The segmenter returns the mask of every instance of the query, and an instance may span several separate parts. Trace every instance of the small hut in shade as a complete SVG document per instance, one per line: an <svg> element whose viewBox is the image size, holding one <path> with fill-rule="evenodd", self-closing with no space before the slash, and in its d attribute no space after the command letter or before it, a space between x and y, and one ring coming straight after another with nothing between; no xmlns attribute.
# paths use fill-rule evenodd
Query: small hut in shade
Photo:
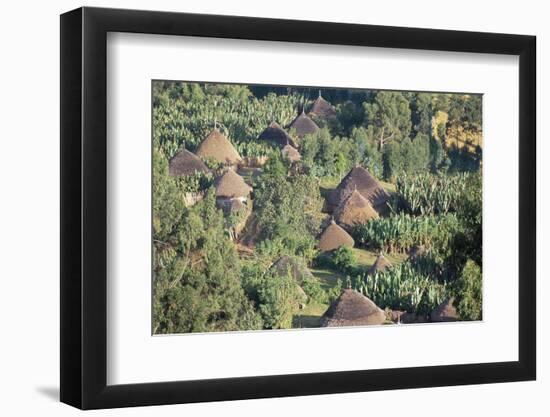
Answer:
<svg viewBox="0 0 550 417"><path fill-rule="evenodd" d="M389 260L385 258L382 254L379 254L374 263L369 269L368 274L373 274L377 272L382 272L386 270L388 268L392 266L392 265Z"/></svg>
<svg viewBox="0 0 550 417"><path fill-rule="evenodd" d="M334 107L327 101L323 98L319 90L319 96L314 102L309 112L313 116L327 118L336 117L336 111Z"/></svg>
<svg viewBox="0 0 550 417"><path fill-rule="evenodd" d="M324 230L319 237L319 241L318 246L321 251L326 252L338 249L341 246L353 247L355 243L353 239L343 228L339 226L332 219L329 224Z"/></svg>
<svg viewBox="0 0 550 417"><path fill-rule="evenodd" d="M327 203L330 212L335 209L356 189L364 198L368 200L375 210L379 211L383 210L387 202L390 197L388 193L380 184L365 168L359 166L352 169L342 180L335 190L329 196Z"/></svg>
<svg viewBox="0 0 550 417"><path fill-rule="evenodd" d="M341 225L349 229L356 225L365 223L371 219L378 217L378 213L373 208L369 201L366 199L355 189L334 211L334 219Z"/></svg>
<svg viewBox="0 0 550 417"><path fill-rule="evenodd" d="M216 192L217 205L225 211L231 211L235 206L237 201L238 202L245 204L249 196L252 189L244 180L244 179L231 169L228 169L224 174L216 178L214 182L214 185Z"/></svg>
<svg viewBox="0 0 550 417"><path fill-rule="evenodd" d="M358 292L352 289L346 289L332 304L324 314L321 319L321 327L335 327L352 326L379 325L385 322L386 316L383 310L378 307L375 303L365 296Z"/></svg>
<svg viewBox="0 0 550 417"><path fill-rule="evenodd" d="M280 147L284 147L285 145L289 144L294 147L297 147L297 145L290 135L277 123L273 121L268 126L258 137L259 140L267 141L271 143Z"/></svg>
<svg viewBox="0 0 550 417"><path fill-rule="evenodd" d="M289 144L286 144L281 151L283 158L285 158L289 160L289 161L293 163L297 162L301 160L301 155L296 148L295 148Z"/></svg>
<svg viewBox="0 0 550 417"><path fill-rule="evenodd" d="M192 175L196 173L210 173L210 170L199 157L184 148L178 152L170 159L169 164L169 174L172 176L183 176Z"/></svg>
<svg viewBox="0 0 550 417"><path fill-rule="evenodd" d="M274 262L270 268L270 271L276 272L278 274L285 274L289 273L296 282L300 284L305 280L310 279L314 279L313 275L307 267L304 262L304 261L299 258L284 255L279 258Z"/></svg>
<svg viewBox="0 0 550 417"><path fill-rule="evenodd" d="M195 153L202 158L211 158L220 163L227 165L237 165L241 160L240 155L228 139L216 128L214 128L201 143Z"/></svg>
<svg viewBox="0 0 550 417"><path fill-rule="evenodd" d="M302 113L294 119L294 121L290 124L289 129L293 129L300 138L308 134L312 134L318 131L319 128L312 119L307 116L303 110Z"/></svg>

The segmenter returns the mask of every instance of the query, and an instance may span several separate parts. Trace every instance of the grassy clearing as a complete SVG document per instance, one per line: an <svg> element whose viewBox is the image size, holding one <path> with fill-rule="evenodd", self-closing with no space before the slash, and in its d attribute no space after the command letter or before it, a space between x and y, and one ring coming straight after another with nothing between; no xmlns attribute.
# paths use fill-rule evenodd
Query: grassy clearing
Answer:
<svg viewBox="0 0 550 417"><path fill-rule="evenodd" d="M295 315L294 313L292 327L295 328L316 328L320 327L320 320L325 311L329 308L328 304L325 304L313 302L307 305L304 309L297 311Z"/></svg>
<svg viewBox="0 0 550 417"><path fill-rule="evenodd" d="M364 249L360 248L352 248L353 251L356 257L358 266L361 266L365 268L370 268L374 263L378 254L377 252ZM407 258L407 254L396 253L398 254L384 254L384 257L390 261L394 265L404 262Z"/></svg>

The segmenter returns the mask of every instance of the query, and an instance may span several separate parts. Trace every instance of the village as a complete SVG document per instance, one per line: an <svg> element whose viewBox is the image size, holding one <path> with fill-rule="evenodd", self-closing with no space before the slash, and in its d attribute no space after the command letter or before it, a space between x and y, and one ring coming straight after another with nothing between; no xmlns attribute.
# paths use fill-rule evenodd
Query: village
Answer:
<svg viewBox="0 0 550 417"><path fill-rule="evenodd" d="M297 256L285 255L277 257L267 269L274 278L288 274L292 277L298 296L292 311L292 328L444 322L460 320L453 295L441 296L430 312L409 311L389 305L377 305L369 286L374 278L405 262L413 264L427 249L421 242L413 244L407 250L387 252L355 238L358 228L394 215L391 204L396 194L396 185L377 178L364 166L356 164L336 183L318 187L322 197L321 222L316 239L317 261L309 263ZM242 157L226 133L225 135L214 120L211 129L193 152L182 146L169 160L168 169L170 177L179 178L188 176L203 175L212 179L211 186L215 191L216 207L222 211L226 221L227 237L244 263L254 253L259 233L255 216L255 182L263 173L270 157ZM317 133L320 129L316 121L334 119L337 114L335 107L325 99L320 92L311 105L298 111L293 121L285 127L281 122L273 119L257 137L257 142L266 144L276 150L288 168L288 176L303 174L306 169L301 163L303 138ZM207 190L201 189L184 193L185 207L192 207L205 197ZM313 281L326 291L332 291L332 296L319 301L310 296L304 285L311 287ZM352 256L354 265L338 269L330 263L335 254ZM357 274L359 270L363 286L358 285L350 275Z"/></svg>

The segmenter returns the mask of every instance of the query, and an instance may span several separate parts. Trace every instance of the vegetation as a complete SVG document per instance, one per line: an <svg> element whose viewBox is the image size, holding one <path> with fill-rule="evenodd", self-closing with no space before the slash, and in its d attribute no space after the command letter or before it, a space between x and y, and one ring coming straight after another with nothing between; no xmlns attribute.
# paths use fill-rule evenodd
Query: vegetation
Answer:
<svg viewBox="0 0 550 417"><path fill-rule="evenodd" d="M476 95L363 90L325 89L322 95L332 109L329 115L309 114L318 128L301 135L291 123L301 111L311 109L319 90L307 88L232 85L157 81L153 82L153 330L154 334L318 327L321 317L348 287L362 293L383 309L399 310L426 316L444 300L453 296L460 320L482 319L482 143L481 96ZM378 216L346 230L355 239L354 247L342 246L322 252L317 240L334 213L327 203L332 192L355 166L364 168L391 197L385 206L372 207ZM234 168L252 190L251 195L231 200L239 210L219 203L224 197L216 196L216 178L228 168L226 163L213 157L202 157L204 172L178 176L169 175L169 162L182 148L194 153L214 127L220 131L243 160ZM258 138L273 120L288 133L301 158L292 162L280 155L283 144ZM272 268L284 256L296 260L307 272L297 274L292 263L287 269ZM392 265L377 272L369 271L381 252Z"/></svg>

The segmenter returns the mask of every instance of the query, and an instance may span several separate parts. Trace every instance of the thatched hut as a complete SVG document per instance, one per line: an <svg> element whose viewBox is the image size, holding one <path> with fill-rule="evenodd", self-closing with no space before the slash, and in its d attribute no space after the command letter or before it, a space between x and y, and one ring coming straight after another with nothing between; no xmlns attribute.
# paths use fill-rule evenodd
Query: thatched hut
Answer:
<svg viewBox="0 0 550 417"><path fill-rule="evenodd" d="M302 111L302 113L296 117L289 127L291 129L293 129L300 138L308 134L312 134L318 131L319 128L315 122Z"/></svg>
<svg viewBox="0 0 550 417"><path fill-rule="evenodd" d="M337 222L344 227L349 229L356 225L365 223L371 219L378 217L378 213L373 208L369 201L365 198L355 189L334 211L334 217Z"/></svg>
<svg viewBox="0 0 550 417"><path fill-rule="evenodd" d="M286 144L281 151L282 156L287 159L291 162L293 163L297 162L301 160L301 155L296 148L295 148L289 144Z"/></svg>
<svg viewBox="0 0 550 417"><path fill-rule="evenodd" d="M365 296L358 292L352 289L345 289L342 293L332 304L324 314L321 319L321 327L336 327L351 326L380 325L386 321L386 315L384 311L378 307L375 303Z"/></svg>
<svg viewBox="0 0 550 417"><path fill-rule="evenodd" d="M385 208L386 204L390 197L388 193L372 175L364 168L359 166L354 168L345 176L337 187L328 197L327 206L330 212L335 209L356 189L364 198L368 200L375 210L379 212Z"/></svg>
<svg viewBox="0 0 550 417"><path fill-rule="evenodd" d="M319 237L319 241L318 246L321 251L326 252L338 249L341 246L353 247L355 243L353 238L341 227L336 224L332 219L330 224L326 227Z"/></svg>
<svg viewBox="0 0 550 417"><path fill-rule="evenodd" d="M244 180L241 176L231 169L227 169L224 174L216 178L214 182L214 186L216 190L216 198L232 199L236 199L242 202L246 201L252 189Z"/></svg>
<svg viewBox="0 0 550 417"><path fill-rule="evenodd" d="M313 275L307 267L302 259L285 255L279 258L271 265L270 270L280 275L290 273L293 279L295 279L298 284L300 284L305 280L310 279L314 279Z"/></svg>
<svg viewBox="0 0 550 417"><path fill-rule="evenodd" d="M319 90L319 96L314 102L309 112L311 115L319 117L327 118L336 117L336 111L334 107L327 101L323 98Z"/></svg>
<svg viewBox="0 0 550 417"><path fill-rule="evenodd" d="M199 157L184 148L178 152L170 159L169 164L169 174L172 176L183 176L192 175L196 173L210 173L210 170Z"/></svg>
<svg viewBox="0 0 550 417"><path fill-rule="evenodd" d="M214 128L201 143L195 153L202 158L211 158L220 163L227 165L236 165L241 161L241 157L229 140L216 128Z"/></svg>
<svg viewBox="0 0 550 417"><path fill-rule="evenodd" d="M277 123L273 121L268 126L258 137L259 140L267 141L271 143L280 147L284 147L285 145L289 144L294 147L298 147L296 143L290 135Z"/></svg>
<svg viewBox="0 0 550 417"><path fill-rule="evenodd" d="M453 296L444 301L433 310L430 315L431 322L453 322L459 319L457 311L454 305L455 300Z"/></svg>
<svg viewBox="0 0 550 417"><path fill-rule="evenodd" d="M381 254L379 254L374 263L368 270L368 274L373 274L377 272L382 272L386 270L388 268L392 266L391 262Z"/></svg>

